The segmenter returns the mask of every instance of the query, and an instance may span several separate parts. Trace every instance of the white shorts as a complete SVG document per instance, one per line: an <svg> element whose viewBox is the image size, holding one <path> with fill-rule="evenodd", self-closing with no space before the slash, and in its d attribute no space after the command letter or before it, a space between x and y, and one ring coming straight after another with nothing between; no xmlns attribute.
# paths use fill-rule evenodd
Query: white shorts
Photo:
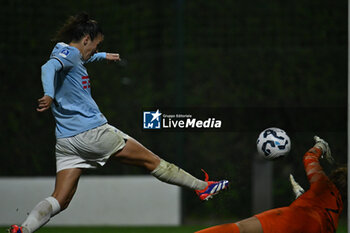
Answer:
<svg viewBox="0 0 350 233"><path fill-rule="evenodd" d="M57 172L65 169L74 168L96 168L105 164L111 155L124 148L126 141L130 137L116 128L108 124L103 125L98 127L68 138L58 138L56 144L56 168Z"/></svg>

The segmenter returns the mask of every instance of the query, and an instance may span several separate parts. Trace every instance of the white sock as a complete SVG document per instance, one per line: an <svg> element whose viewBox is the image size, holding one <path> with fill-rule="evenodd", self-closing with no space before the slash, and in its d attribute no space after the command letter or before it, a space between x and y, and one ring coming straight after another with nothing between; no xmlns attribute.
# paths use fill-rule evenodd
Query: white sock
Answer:
<svg viewBox="0 0 350 233"><path fill-rule="evenodd" d="M31 233L35 231L48 222L52 216L56 215L60 210L60 206L57 200L53 197L49 197L38 203L30 213L27 218L22 225L24 233Z"/></svg>
<svg viewBox="0 0 350 233"><path fill-rule="evenodd" d="M197 190L201 190L207 187L207 183L194 177L180 168L173 164L167 162L163 160L162 159L160 163L151 173L152 175L162 181L171 184L173 184Z"/></svg>

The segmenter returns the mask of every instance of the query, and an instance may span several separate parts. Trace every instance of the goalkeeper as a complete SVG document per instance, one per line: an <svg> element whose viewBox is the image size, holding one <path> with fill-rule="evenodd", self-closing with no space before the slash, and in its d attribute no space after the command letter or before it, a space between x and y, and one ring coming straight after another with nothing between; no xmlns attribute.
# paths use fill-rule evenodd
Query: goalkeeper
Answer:
<svg viewBox="0 0 350 233"><path fill-rule="evenodd" d="M343 203L347 198L347 167L340 167L333 171L328 178L319 163L319 158L324 158L333 164L333 160L328 143L316 136L315 137L316 144L303 156L303 161L307 177L310 183L310 188L307 192L303 193L303 189L297 184L291 175L291 182L297 198L290 206L270 210L256 215L247 219L234 223L215 226L198 231L197 233L290 233L330 233L336 232L338 224L338 220L343 208Z"/></svg>

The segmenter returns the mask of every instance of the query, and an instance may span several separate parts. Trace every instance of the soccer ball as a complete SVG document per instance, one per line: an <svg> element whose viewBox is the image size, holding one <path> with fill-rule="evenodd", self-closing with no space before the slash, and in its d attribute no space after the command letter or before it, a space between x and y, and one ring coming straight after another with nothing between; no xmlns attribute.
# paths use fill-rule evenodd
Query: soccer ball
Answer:
<svg viewBox="0 0 350 233"><path fill-rule="evenodd" d="M282 156L286 156L289 152L291 148L291 141L289 137L284 130L277 128L267 128L261 132L257 140L257 148L259 155L266 159L271 160L278 158Z"/></svg>

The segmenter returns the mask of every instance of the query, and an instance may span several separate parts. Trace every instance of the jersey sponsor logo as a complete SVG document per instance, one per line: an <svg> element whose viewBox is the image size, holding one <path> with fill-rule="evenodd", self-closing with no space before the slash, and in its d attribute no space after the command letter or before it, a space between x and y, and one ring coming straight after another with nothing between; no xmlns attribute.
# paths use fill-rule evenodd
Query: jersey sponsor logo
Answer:
<svg viewBox="0 0 350 233"><path fill-rule="evenodd" d="M69 50L68 49L64 49L58 54L61 56L65 58L68 56L69 52Z"/></svg>
<svg viewBox="0 0 350 233"><path fill-rule="evenodd" d="M82 79L82 84L84 89L90 88L90 83L89 76L83 76Z"/></svg>

